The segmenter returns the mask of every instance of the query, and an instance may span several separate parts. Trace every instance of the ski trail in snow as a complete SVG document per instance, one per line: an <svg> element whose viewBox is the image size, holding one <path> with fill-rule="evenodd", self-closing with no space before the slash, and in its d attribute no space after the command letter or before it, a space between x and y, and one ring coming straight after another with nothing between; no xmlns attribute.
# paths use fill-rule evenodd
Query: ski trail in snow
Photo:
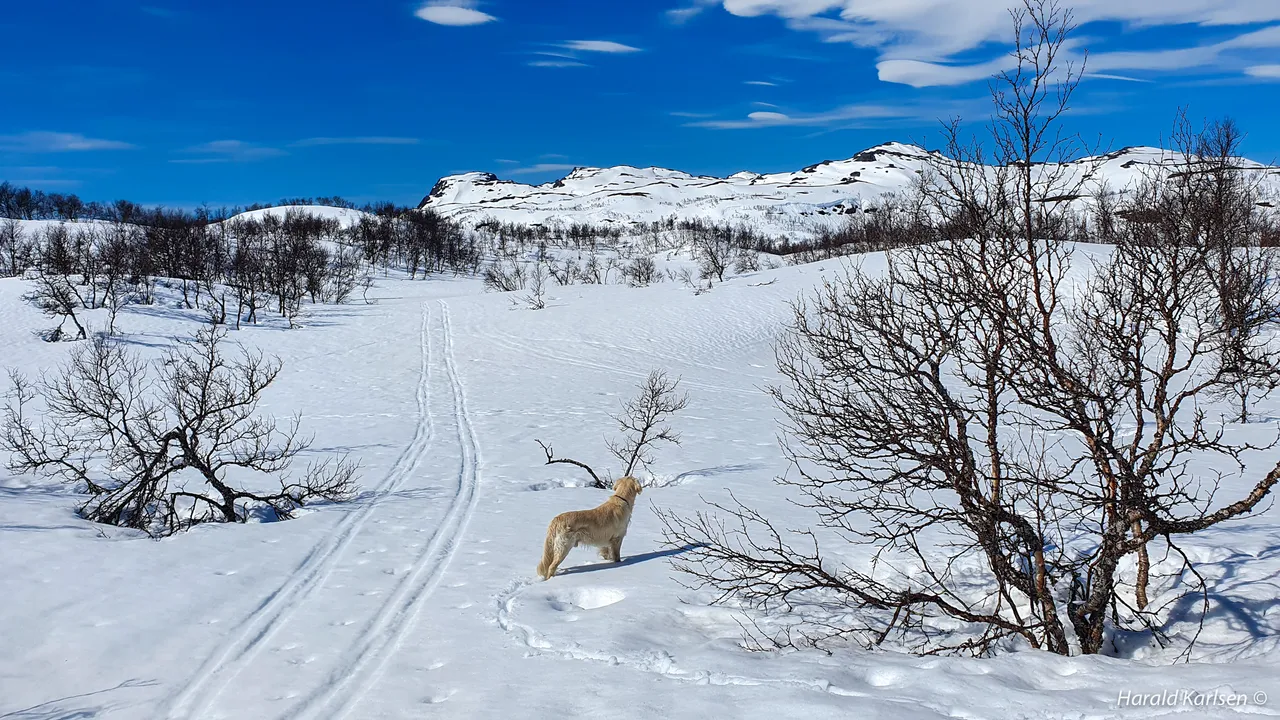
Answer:
<svg viewBox="0 0 1280 720"><path fill-rule="evenodd" d="M345 550L360 532L378 503L378 499L398 489L420 463L431 443L435 425L429 410L432 349L429 334L430 307L424 302L420 338L420 374L416 390L417 419L413 437L378 485L372 489L370 500L341 518L334 531L312 549L281 586L264 599L257 609L246 618L225 644L205 661L186 684L171 697L163 718L195 718L204 716L230 682L256 657L274 633L285 624L302 601L322 585Z"/></svg>
<svg viewBox="0 0 1280 720"><path fill-rule="evenodd" d="M497 596L496 621L502 629L532 651L549 654L569 659L611 666L624 666L637 671L655 674L672 680L699 685L742 685L796 688L823 692L844 697L875 697L868 693L841 688L823 679L814 679L743 676L705 669L682 669L669 653L662 649L622 654L584 648L575 643L556 644L529 625L517 620L514 614L516 602L522 592L536 582L531 580L516 580L511 583L505 591Z"/></svg>
<svg viewBox="0 0 1280 720"><path fill-rule="evenodd" d="M466 404L465 392L457 370L451 320L447 304L440 300L444 363L453 397L454 415L460 456L456 489L448 511L433 535L424 552L370 624L370 628L345 655L324 684L283 717L292 718L341 718L347 715L373 686L407 634L411 631L424 604L439 584L460 544L478 500L479 492L479 453L475 433Z"/></svg>

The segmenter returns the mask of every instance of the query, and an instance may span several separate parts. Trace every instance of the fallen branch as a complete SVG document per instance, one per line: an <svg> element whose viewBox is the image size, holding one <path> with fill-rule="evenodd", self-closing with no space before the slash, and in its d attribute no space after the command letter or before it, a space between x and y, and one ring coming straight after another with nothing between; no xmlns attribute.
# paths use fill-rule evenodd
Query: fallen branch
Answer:
<svg viewBox="0 0 1280 720"><path fill-rule="evenodd" d="M546 455L547 459L546 464L569 464L580 468L584 470L590 475L593 480L593 486L602 489L608 489L608 487L598 476L591 467L579 461L568 458L555 458L553 448L547 445L540 440L535 439Z"/></svg>

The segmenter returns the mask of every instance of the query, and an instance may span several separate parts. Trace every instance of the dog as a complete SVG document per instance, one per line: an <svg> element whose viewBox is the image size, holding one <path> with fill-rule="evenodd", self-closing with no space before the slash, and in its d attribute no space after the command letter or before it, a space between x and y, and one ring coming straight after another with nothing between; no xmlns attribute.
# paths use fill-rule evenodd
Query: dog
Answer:
<svg viewBox="0 0 1280 720"><path fill-rule="evenodd" d="M619 563L621 545L630 521L635 501L642 491L642 487L636 479L630 476L621 478L615 482L613 495L598 507L588 510L565 512L555 517L549 525L544 545L543 557L536 571L545 581L554 575L570 550L580 545L597 546L603 559Z"/></svg>

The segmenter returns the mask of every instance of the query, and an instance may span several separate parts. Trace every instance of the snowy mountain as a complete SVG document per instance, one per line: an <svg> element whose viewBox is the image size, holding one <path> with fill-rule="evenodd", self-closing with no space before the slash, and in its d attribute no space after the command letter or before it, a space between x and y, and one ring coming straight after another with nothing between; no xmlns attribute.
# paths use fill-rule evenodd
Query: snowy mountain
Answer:
<svg viewBox="0 0 1280 720"><path fill-rule="evenodd" d="M846 160L828 160L796 171L770 174L739 172L724 178L693 175L680 171L654 167L578 168L559 180L535 186L504 180L491 173L473 172L440 179L419 205L469 224L491 220L516 223L565 224L647 223L669 218L751 223L766 232L804 231L838 223L841 217L886 195L906 191L931 160L942 156L910 144L890 143L867 149ZM1104 183L1117 191L1131 185L1146 169L1175 160L1171 153L1150 147L1129 147L1107 154L1083 158L1067 165L1072 174L1082 174L1091 188ZM1274 191L1280 191L1280 169L1243 159L1244 165L1265 173L1265 183Z"/></svg>

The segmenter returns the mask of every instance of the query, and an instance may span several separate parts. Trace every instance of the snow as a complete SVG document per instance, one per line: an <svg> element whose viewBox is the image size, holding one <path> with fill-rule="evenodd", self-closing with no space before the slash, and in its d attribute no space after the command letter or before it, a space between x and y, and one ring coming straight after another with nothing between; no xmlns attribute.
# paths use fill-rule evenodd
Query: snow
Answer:
<svg viewBox="0 0 1280 720"><path fill-rule="evenodd" d="M796 297L842 267L835 261L740 275L699 296L671 281L642 289L613 285L550 287L546 310L532 311L512 303L512 294L483 293L477 279L384 277L370 295L377 303L311 307L296 331L274 323L233 333L233 339L281 356L285 369L265 400L266 410L283 417L298 411L319 455L348 451L363 462L363 493L354 503L317 506L288 522L203 527L159 542L84 522L73 513L76 498L60 488L0 470L0 718L737 718L1127 718L1236 716L1234 708L1117 707L1118 696L1182 689L1270 695L1272 704L1243 709L1264 716L1280 715L1280 614L1274 602L1280 568L1280 531L1271 512L1234 522L1188 544L1221 595L1192 663L1175 663L1176 652L1149 650L1134 659L1056 656L1028 651L982 660L848 649L758 654L742 649L741 615L681 586L651 507L691 513L730 493L794 528L812 521L772 479L786 468L775 438L779 413L761 388L774 381L772 344ZM597 467L607 466L608 417L655 366L680 376L691 403L674 422L685 442L658 454L658 486L641 494L619 565L605 564L586 549L571 552L562 574L542 583L534 574L548 520L562 511L596 506L604 498L573 467L545 465L536 438ZM49 323L20 299L24 281L0 278L0 365L34 374L57 366L72 345L42 343L33 333ZM118 322L132 348L151 355L195 330L200 315L166 303L123 310ZM1271 467L1280 451L1249 455L1250 472ZM1277 419L1252 427L1261 436L1275 434ZM1275 402L1259 411L1280 418Z"/></svg>
<svg viewBox="0 0 1280 720"><path fill-rule="evenodd" d="M341 228L345 229L358 223L367 213L354 209L314 205L290 205L279 206L244 212L231 217L228 221L243 220L259 221L268 216L283 218L287 212L294 212L324 219L331 219L336 220Z"/></svg>
<svg viewBox="0 0 1280 720"><path fill-rule="evenodd" d="M797 171L762 175L744 170L724 178L697 176L675 170L652 167L577 168L560 180L535 186L500 179L493 174L475 172L443 177L420 205L471 225L491 220L510 223L535 223L547 225L652 223L670 218L747 224L766 234L806 233L838 226L852 209L873 206L887 194L906 194L927 166L941 157L914 145L890 142L861 152L848 159L822 162ZM1117 192L1129 187L1151 168L1176 162L1178 155L1153 147L1129 147L1107 154L1082 158L1068 164L1063 185L1082 178L1089 193L1104 185ZM1280 192L1280 170L1245 160L1245 166L1262 173L1264 191ZM1058 165L1046 165L1043 170L1056 173Z"/></svg>

